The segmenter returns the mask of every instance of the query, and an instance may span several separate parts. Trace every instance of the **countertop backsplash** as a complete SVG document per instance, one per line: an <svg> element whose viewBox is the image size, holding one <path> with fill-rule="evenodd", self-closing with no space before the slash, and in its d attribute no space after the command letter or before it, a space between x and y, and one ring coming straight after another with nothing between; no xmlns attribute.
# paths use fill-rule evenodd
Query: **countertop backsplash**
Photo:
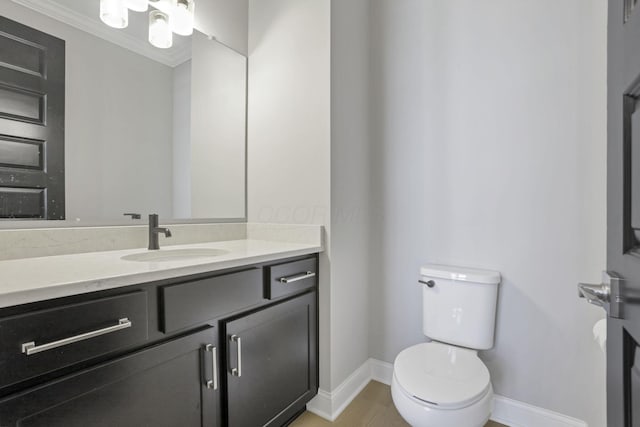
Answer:
<svg viewBox="0 0 640 427"><path fill-rule="evenodd" d="M0 261L6 260L61 255L142 248L146 248L148 243L148 226L112 226L28 229L0 229ZM160 237L160 247L189 244L251 239L298 243L323 244L323 233L321 225L300 225L229 223L181 224L160 223L172 230L172 238Z"/></svg>

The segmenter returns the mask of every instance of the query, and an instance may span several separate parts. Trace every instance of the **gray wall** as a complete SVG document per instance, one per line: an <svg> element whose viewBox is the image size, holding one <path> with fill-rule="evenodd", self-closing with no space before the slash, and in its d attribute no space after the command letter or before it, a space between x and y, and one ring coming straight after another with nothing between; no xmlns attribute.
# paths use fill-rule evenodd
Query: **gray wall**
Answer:
<svg viewBox="0 0 640 427"><path fill-rule="evenodd" d="M191 181L191 216L195 218L245 218L246 117L247 59L239 53L197 32L192 36L191 87L191 101L190 105L191 119L191 159L190 163Z"/></svg>
<svg viewBox="0 0 640 427"><path fill-rule="evenodd" d="M222 43L247 56L248 48L248 6L249 0L206 0L204 1L196 2L195 23L195 27L204 34L212 36Z"/></svg>
<svg viewBox="0 0 640 427"><path fill-rule="evenodd" d="M376 314L369 312L370 288L373 277L371 257L372 231L370 227L370 199L373 189L370 184L370 177L372 173L369 122L369 18L370 0L333 0L331 4L331 228L332 232L331 249L332 256L331 271L331 384L333 390L370 357L368 332L370 323Z"/></svg>
<svg viewBox="0 0 640 427"><path fill-rule="evenodd" d="M497 394L604 425L604 357L591 338L591 327L603 312L576 298L575 283L598 279L605 262L605 13L602 1L516 2L501 0L479 3L467 0L333 1L328 23L326 1L256 0L250 2L249 221L319 223L326 225L328 253L324 253L321 288L321 388L332 392L369 356L392 363L399 350L422 341L420 289L416 283L420 265L429 261L497 269L505 275L500 295L495 349L481 355L490 369ZM327 78L331 73L331 139L327 139ZM331 26L331 52L323 43Z"/></svg>
<svg viewBox="0 0 640 427"><path fill-rule="evenodd" d="M248 133L248 222L320 224L325 226L327 250L320 257L320 386L325 390L331 390L329 356L331 345L329 332L331 311L329 283L330 237L330 11L329 1L307 0L250 0L249 5L249 74Z"/></svg>
<svg viewBox="0 0 640 427"><path fill-rule="evenodd" d="M321 2L314 0L252 0L250 4L249 75L249 222L312 223L325 225L327 251L321 257L320 308L320 385L324 391L332 391L369 357L369 270L369 195L368 84L368 0Z"/></svg>
<svg viewBox="0 0 640 427"><path fill-rule="evenodd" d="M191 59L174 68L173 93L173 148L172 155L173 205L173 213L172 218L191 218L191 91L191 78L192 72Z"/></svg>
<svg viewBox="0 0 640 427"><path fill-rule="evenodd" d="M371 132L373 147L373 203L370 348L372 356L392 363L399 350L422 341L420 288L415 284L421 263L431 262L496 269L502 272L495 348L480 355L489 367L496 393L585 420L592 426L604 426L604 356L593 341L590 328L604 313L576 298L577 281L598 281L605 264L606 52L606 2L594 0L489 1L453 0L372 0Z"/></svg>

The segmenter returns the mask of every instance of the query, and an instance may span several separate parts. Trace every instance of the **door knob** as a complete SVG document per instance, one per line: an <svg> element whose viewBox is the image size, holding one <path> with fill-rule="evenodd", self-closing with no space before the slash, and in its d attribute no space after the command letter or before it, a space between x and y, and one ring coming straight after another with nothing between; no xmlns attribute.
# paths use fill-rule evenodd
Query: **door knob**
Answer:
<svg viewBox="0 0 640 427"><path fill-rule="evenodd" d="M606 283L598 284L591 284L579 283L578 285L579 297L584 298L591 304L603 307L605 306L603 305L610 302L610 285Z"/></svg>
<svg viewBox="0 0 640 427"><path fill-rule="evenodd" d="M603 274L603 279L601 284L592 284L578 283L578 296L585 299L591 304L602 307L606 311L610 317L617 318L621 318L622 312L622 300L620 293L621 280L616 274L605 271Z"/></svg>

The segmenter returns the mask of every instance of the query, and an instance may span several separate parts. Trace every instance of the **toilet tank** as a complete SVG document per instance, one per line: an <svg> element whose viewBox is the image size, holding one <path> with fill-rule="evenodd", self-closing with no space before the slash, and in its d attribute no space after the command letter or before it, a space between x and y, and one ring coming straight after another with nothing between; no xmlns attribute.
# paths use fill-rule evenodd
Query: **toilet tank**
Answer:
<svg viewBox="0 0 640 427"><path fill-rule="evenodd" d="M478 350L484 350L493 348L498 288L501 278L500 272L459 267L430 264L422 267L420 271L423 290L423 331L426 336L433 340Z"/></svg>

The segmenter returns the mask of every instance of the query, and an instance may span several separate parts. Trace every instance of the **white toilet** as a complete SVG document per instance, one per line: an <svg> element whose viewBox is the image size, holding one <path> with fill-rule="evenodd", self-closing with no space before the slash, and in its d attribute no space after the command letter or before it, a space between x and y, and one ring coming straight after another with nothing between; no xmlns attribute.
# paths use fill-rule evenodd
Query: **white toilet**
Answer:
<svg viewBox="0 0 640 427"><path fill-rule="evenodd" d="M488 420L493 409L493 392L488 369L477 355L477 351L493 348L498 285L501 279L499 272L438 265L427 265L421 268L421 280L423 295L423 333L433 341L416 345L403 350L395 359L391 389L394 403L401 416L414 427L482 427Z"/></svg>

